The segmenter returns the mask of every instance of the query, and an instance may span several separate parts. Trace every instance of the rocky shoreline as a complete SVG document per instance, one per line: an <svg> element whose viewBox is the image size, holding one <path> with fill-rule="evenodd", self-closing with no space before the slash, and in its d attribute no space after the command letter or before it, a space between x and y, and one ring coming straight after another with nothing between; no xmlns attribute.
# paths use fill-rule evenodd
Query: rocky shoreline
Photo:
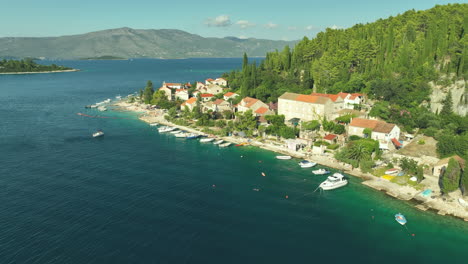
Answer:
<svg viewBox="0 0 468 264"><path fill-rule="evenodd" d="M0 73L0 75L10 75L27 74L36 74L53 73L57 73L70 72L74 72L81 71L78 69L72 69L68 70L64 70L52 71L34 72L10 72Z"/></svg>
<svg viewBox="0 0 468 264"><path fill-rule="evenodd" d="M231 136L219 137L226 141L238 144L246 142L253 146L267 150L314 162L324 166L340 170L345 173L363 179L362 184L376 190L381 191L394 198L405 201L411 201L412 205L418 209L424 211L431 210L440 215L449 215L463 220L468 222L468 208L464 208L452 197L451 201L441 197L422 197L421 191L409 186L401 186L368 173L364 173L358 168L353 168L348 164L343 163L330 156L313 154L306 152L293 151L283 147L254 140ZM114 104L123 110L144 113L138 118L147 123L158 123L164 125L176 127L182 130L200 134L202 132L193 128L177 125L165 120L164 115L160 110L148 110L137 103L128 103L121 101Z"/></svg>

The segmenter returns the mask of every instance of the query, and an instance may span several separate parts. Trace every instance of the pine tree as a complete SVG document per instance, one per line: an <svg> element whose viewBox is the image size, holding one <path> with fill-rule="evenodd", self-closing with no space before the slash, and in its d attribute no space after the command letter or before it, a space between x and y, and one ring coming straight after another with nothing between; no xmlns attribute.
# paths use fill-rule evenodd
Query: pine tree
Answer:
<svg viewBox="0 0 468 264"><path fill-rule="evenodd" d="M443 100L443 105L442 109L440 113L440 115L445 116L449 115L453 113L452 106L453 108L453 103L452 98L451 91L449 91L444 101Z"/></svg>

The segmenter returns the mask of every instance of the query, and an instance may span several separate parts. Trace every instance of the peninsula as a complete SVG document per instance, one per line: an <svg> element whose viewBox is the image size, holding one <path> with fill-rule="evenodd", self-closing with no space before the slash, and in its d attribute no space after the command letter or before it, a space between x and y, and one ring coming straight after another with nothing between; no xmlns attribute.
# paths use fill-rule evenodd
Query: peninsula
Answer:
<svg viewBox="0 0 468 264"><path fill-rule="evenodd" d="M49 73L70 72L79 71L79 70L63 66L59 66L55 64L49 65L45 65L37 64L33 59L13 60L7 60L5 59L0 61L0 74L28 74L45 73Z"/></svg>

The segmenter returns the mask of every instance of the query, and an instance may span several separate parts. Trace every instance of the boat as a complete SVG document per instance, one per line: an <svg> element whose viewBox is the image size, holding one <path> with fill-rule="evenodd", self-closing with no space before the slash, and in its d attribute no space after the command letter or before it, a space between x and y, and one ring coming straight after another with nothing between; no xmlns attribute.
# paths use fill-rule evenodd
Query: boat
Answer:
<svg viewBox="0 0 468 264"><path fill-rule="evenodd" d="M99 106L96 108L100 111L107 111L107 108L104 106Z"/></svg>
<svg viewBox="0 0 468 264"><path fill-rule="evenodd" d="M100 130L96 131L96 132L92 134L93 138L100 137L104 136L104 132L101 130Z"/></svg>
<svg viewBox="0 0 468 264"><path fill-rule="evenodd" d="M329 173L331 172L325 169L320 169L312 171L313 174L318 175L324 175Z"/></svg>
<svg viewBox="0 0 468 264"><path fill-rule="evenodd" d="M395 168L391 168L393 169L389 169L385 171L385 174L391 175L394 174L398 174L399 170Z"/></svg>
<svg viewBox="0 0 468 264"><path fill-rule="evenodd" d="M166 126L164 127L162 127L158 129L158 132L162 133L169 132L176 130L178 128Z"/></svg>
<svg viewBox="0 0 468 264"><path fill-rule="evenodd" d="M172 134L178 134L182 132L181 130L175 130L173 131L169 132Z"/></svg>
<svg viewBox="0 0 468 264"><path fill-rule="evenodd" d="M288 160L292 158L291 156L276 156L276 159L284 160Z"/></svg>
<svg viewBox="0 0 468 264"><path fill-rule="evenodd" d="M220 139L222 140L218 140L213 143L213 144L218 145L224 142L224 140Z"/></svg>
<svg viewBox="0 0 468 264"><path fill-rule="evenodd" d="M342 174L338 173L334 173L332 176L328 176L326 180L319 185L319 189L320 188L323 190L331 190L339 188L344 186L347 185L348 182Z"/></svg>
<svg viewBox="0 0 468 264"><path fill-rule="evenodd" d="M461 205L466 208L468 208L468 201L467 203L464 199L460 198L459 197L458 201L460 204Z"/></svg>
<svg viewBox="0 0 468 264"><path fill-rule="evenodd" d="M119 95L115 97L117 101L118 100L121 100L122 98L123 97Z"/></svg>
<svg viewBox="0 0 468 264"><path fill-rule="evenodd" d="M395 219L399 224L404 225L408 222L407 221L405 217L405 216L400 213L399 213L395 215Z"/></svg>
<svg viewBox="0 0 468 264"><path fill-rule="evenodd" d="M107 99L102 102L103 103L110 103L111 101L111 99Z"/></svg>
<svg viewBox="0 0 468 264"><path fill-rule="evenodd" d="M199 142L211 142L215 140L215 138L203 138L199 140L201 141Z"/></svg>
<svg viewBox="0 0 468 264"><path fill-rule="evenodd" d="M232 145L232 143L231 142L227 142L227 143L220 144L219 147L228 147Z"/></svg>
<svg viewBox="0 0 468 264"><path fill-rule="evenodd" d="M174 135L176 136L174 137L181 138L186 138L188 134L186 133L179 133Z"/></svg>
<svg viewBox="0 0 468 264"><path fill-rule="evenodd" d="M148 125L153 126L158 126L160 124L156 123L151 123Z"/></svg>
<svg viewBox="0 0 468 264"><path fill-rule="evenodd" d="M305 160L302 161L297 164L302 168L308 168L313 167L317 164L314 162L312 162Z"/></svg>
<svg viewBox="0 0 468 264"><path fill-rule="evenodd" d="M235 146L237 147L247 145L250 143L244 142L242 143L236 144Z"/></svg>
<svg viewBox="0 0 468 264"><path fill-rule="evenodd" d="M194 133L190 133L185 137L188 139L195 139L201 136L199 135Z"/></svg>

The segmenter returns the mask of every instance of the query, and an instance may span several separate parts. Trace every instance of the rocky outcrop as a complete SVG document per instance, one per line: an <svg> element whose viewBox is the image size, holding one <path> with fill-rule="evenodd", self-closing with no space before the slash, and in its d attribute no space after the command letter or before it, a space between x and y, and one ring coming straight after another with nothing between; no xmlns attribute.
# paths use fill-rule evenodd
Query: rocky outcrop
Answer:
<svg viewBox="0 0 468 264"><path fill-rule="evenodd" d="M458 114L462 116L466 116L468 109L468 85L466 80L459 80L449 85L439 85L433 82L428 83L432 89L432 93L430 97L430 105L431 111L435 113L439 113L442 109L444 100L450 90L452 98L453 104L453 112Z"/></svg>

